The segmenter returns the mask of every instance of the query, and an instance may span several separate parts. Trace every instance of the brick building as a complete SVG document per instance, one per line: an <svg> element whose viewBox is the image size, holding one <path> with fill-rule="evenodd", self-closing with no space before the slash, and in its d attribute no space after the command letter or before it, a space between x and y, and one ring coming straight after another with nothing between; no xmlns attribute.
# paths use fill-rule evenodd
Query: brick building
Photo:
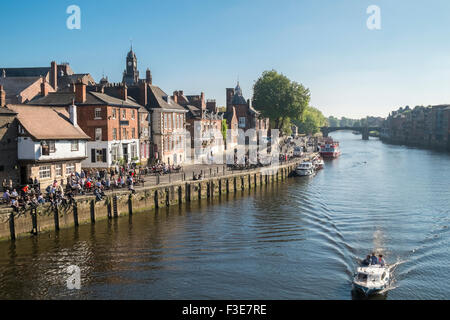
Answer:
<svg viewBox="0 0 450 320"><path fill-rule="evenodd" d="M20 184L17 154L17 126L18 122L16 117L17 113L6 108L6 94L1 85L0 86L0 182L5 179L9 182L10 178L12 180L14 185Z"/></svg>
<svg viewBox="0 0 450 320"><path fill-rule="evenodd" d="M215 101L211 100L207 103L203 92L199 95L185 95L181 89L173 93L172 99L177 103L186 109L186 129L189 133L191 138L191 148L195 148L195 154L191 154L191 157L196 157L193 159L207 158L224 152L224 146L223 137L221 141L220 137L216 138L216 134L221 136L221 131L223 115L218 113L215 103Z"/></svg>
<svg viewBox="0 0 450 320"><path fill-rule="evenodd" d="M238 81L236 88L226 88L226 106L227 120L230 121L233 113L233 107L235 111L238 122L238 128L245 130L251 129L260 130L269 130L269 125L270 123L268 118L263 118L260 113L254 109L251 105L251 101L244 98L242 92L241 88ZM231 124L229 121L228 125L230 128Z"/></svg>
<svg viewBox="0 0 450 320"><path fill-rule="evenodd" d="M32 101L32 104L37 105L62 106L68 107L74 104L78 107L77 112L78 125L90 138L87 145L88 158L82 163L83 167L90 168L108 168L117 164L130 163L136 163L140 161L139 146L140 142L139 137L138 112L141 107L136 101L128 96L126 85L120 85L118 88L121 94L121 98L117 98L101 92L89 91L86 90L86 84L81 81L72 86L73 90L70 92L60 92L50 93L46 96Z"/></svg>

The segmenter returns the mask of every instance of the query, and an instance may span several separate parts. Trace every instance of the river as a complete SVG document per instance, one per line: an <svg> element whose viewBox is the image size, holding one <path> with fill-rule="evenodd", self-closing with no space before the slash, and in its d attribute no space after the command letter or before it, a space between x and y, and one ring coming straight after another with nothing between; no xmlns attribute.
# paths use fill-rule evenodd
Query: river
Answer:
<svg viewBox="0 0 450 320"><path fill-rule="evenodd" d="M387 263L396 265L393 283L387 292L377 298L390 299L448 299L450 295L450 214L450 154L393 145L384 144L374 137L367 142L347 131L331 133L341 144L342 156L338 159L326 162L325 168L312 177L302 177L209 201L205 200L111 220L43 234L35 237L0 243L0 299L352 299L351 280L359 259L374 249L385 254ZM81 290L66 289L67 268L75 264L81 269Z"/></svg>

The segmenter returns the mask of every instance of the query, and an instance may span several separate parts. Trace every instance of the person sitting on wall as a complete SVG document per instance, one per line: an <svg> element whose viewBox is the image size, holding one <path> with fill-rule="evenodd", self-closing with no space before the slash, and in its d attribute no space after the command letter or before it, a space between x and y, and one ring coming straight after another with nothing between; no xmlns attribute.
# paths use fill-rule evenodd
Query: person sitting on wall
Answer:
<svg viewBox="0 0 450 320"><path fill-rule="evenodd" d="M102 196L100 190L97 188L94 189L94 194L96 198L96 201L100 201L102 200Z"/></svg>
<svg viewBox="0 0 450 320"><path fill-rule="evenodd" d="M6 190L3 194L3 200L5 204L6 202L6 204L10 202L10 194L8 189L6 189Z"/></svg>

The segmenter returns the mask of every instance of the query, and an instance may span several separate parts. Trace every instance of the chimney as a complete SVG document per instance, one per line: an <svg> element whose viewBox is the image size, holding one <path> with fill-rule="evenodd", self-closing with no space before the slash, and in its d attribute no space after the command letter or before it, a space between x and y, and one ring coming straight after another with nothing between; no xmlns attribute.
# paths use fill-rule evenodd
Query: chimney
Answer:
<svg viewBox="0 0 450 320"><path fill-rule="evenodd" d="M146 73L146 80L151 86L152 84L152 77L151 72L149 68L147 68Z"/></svg>
<svg viewBox="0 0 450 320"><path fill-rule="evenodd" d="M69 92L74 93L76 92L75 83L72 82L69 86L70 88Z"/></svg>
<svg viewBox="0 0 450 320"><path fill-rule="evenodd" d="M173 99L175 103L178 103L178 91L174 91L173 94L172 100Z"/></svg>
<svg viewBox="0 0 450 320"><path fill-rule="evenodd" d="M127 99L127 87L126 83L123 83L119 88L120 99L121 99L126 101Z"/></svg>
<svg viewBox="0 0 450 320"><path fill-rule="evenodd" d="M79 104L81 103L85 103L86 101L86 85L79 79L77 83L75 85L75 102Z"/></svg>
<svg viewBox="0 0 450 320"><path fill-rule="evenodd" d="M42 81L40 85L41 87L41 95L43 96L47 96L48 94L48 87L46 85L45 79L46 78L42 77Z"/></svg>
<svg viewBox="0 0 450 320"><path fill-rule="evenodd" d="M204 92L201 92L201 99L200 104L202 112L203 111L206 109L206 105Z"/></svg>
<svg viewBox="0 0 450 320"><path fill-rule="evenodd" d="M3 88L3 85L0 85L0 107L5 107L6 105L6 93Z"/></svg>
<svg viewBox="0 0 450 320"><path fill-rule="evenodd" d="M69 111L70 121L75 127L78 127L77 120L77 106L75 105L75 101L72 101L72 105L69 107Z"/></svg>
<svg viewBox="0 0 450 320"><path fill-rule="evenodd" d="M52 61L51 63L50 80L50 85L55 89L53 90L57 91L57 69L58 69L57 65L55 61Z"/></svg>
<svg viewBox="0 0 450 320"><path fill-rule="evenodd" d="M139 103L144 106L148 105L147 104L147 81L141 81L139 84L139 90L140 88L139 97Z"/></svg>

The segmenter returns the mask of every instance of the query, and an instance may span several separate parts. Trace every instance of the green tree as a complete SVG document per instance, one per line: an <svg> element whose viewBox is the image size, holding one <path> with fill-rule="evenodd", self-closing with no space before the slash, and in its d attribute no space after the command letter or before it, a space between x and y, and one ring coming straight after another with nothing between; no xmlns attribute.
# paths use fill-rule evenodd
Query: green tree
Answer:
<svg viewBox="0 0 450 320"><path fill-rule="evenodd" d="M329 116L331 117L328 117L328 123L330 127L339 127L340 123L340 120L337 118L333 116Z"/></svg>
<svg viewBox="0 0 450 320"><path fill-rule="evenodd" d="M261 77L256 81L254 86L253 105L255 109L261 112L262 116L269 118L273 123L275 128L280 129L288 127L291 120L300 120L305 109L308 105L310 100L310 94L309 89L298 83L290 80L285 76L276 72L274 69L270 71L264 71Z"/></svg>
<svg viewBox="0 0 450 320"><path fill-rule="evenodd" d="M228 126L227 128L227 123L226 119L222 119L221 126L221 132L223 136L224 141L226 141L227 132Z"/></svg>
<svg viewBox="0 0 450 320"><path fill-rule="evenodd" d="M304 112L301 120L295 120L294 123L299 127L299 133L314 134L319 132L321 127L327 126L328 124L327 118L323 115L321 111L313 107L309 106L304 110Z"/></svg>

